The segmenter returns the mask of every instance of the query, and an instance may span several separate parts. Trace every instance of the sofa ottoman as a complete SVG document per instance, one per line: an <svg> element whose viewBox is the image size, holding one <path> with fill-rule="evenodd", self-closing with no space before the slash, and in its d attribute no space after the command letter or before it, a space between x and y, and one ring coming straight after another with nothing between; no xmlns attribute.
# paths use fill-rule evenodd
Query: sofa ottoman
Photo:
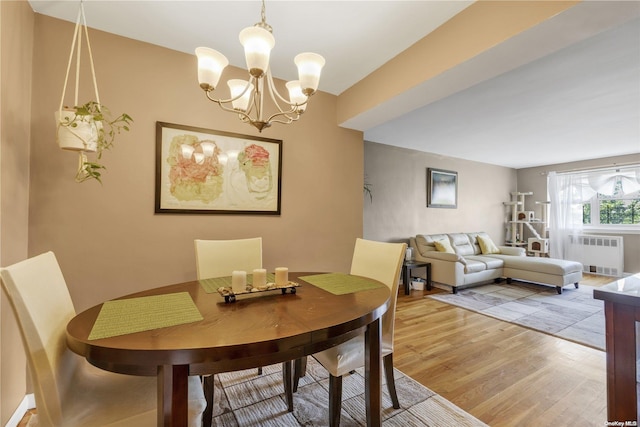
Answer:
<svg viewBox="0 0 640 427"><path fill-rule="evenodd" d="M504 256L503 276L507 278L507 283L514 279L551 285L555 285L558 294L562 294L562 288L566 285L573 283L577 289L582 276L583 265L578 262L567 260L549 258L529 257L520 257Z"/></svg>

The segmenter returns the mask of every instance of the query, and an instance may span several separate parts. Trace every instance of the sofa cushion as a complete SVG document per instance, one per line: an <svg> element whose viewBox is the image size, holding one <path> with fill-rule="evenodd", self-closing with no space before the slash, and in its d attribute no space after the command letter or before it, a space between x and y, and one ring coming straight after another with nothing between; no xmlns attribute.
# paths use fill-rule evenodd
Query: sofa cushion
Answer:
<svg viewBox="0 0 640 427"><path fill-rule="evenodd" d="M477 273L481 271L490 270L498 270L502 273L502 267L504 262L498 258L487 257L480 255L472 255L465 257L467 261L463 271L467 274L472 273Z"/></svg>
<svg viewBox="0 0 640 427"><path fill-rule="evenodd" d="M454 253L450 253L434 251L430 251L423 257L429 259L434 259L453 262L459 262L466 265L467 262L465 258L458 255Z"/></svg>
<svg viewBox="0 0 640 427"><path fill-rule="evenodd" d="M453 233L448 234L455 252L459 255L464 256L477 254L474 249L474 248L468 237L466 233Z"/></svg>
<svg viewBox="0 0 640 427"><path fill-rule="evenodd" d="M487 236L478 235L477 238L482 254L496 254L501 252L500 250L491 239Z"/></svg>
<svg viewBox="0 0 640 427"><path fill-rule="evenodd" d="M504 266L504 262L501 258L497 258L488 256L476 255L466 257L468 263L472 261L485 263L485 269L500 269Z"/></svg>
<svg viewBox="0 0 640 427"><path fill-rule="evenodd" d="M445 234L435 234L433 235L416 235L415 242L416 240L416 246L420 254L424 256L429 252L433 252L437 251L434 244L436 240L448 239L448 236Z"/></svg>
<svg viewBox="0 0 640 427"><path fill-rule="evenodd" d="M455 254L455 252L448 239L444 238L446 239L438 240L434 241L434 245L436 248L438 252L443 252L448 253Z"/></svg>
<svg viewBox="0 0 640 427"><path fill-rule="evenodd" d="M504 266L508 268L529 271L549 274L563 276L572 273L581 272L583 267L581 263L574 261L550 258L536 257L501 257L504 261Z"/></svg>
<svg viewBox="0 0 640 427"><path fill-rule="evenodd" d="M465 257L466 263L464 270L465 274L475 273L487 270L487 265L484 261L478 260L475 256Z"/></svg>

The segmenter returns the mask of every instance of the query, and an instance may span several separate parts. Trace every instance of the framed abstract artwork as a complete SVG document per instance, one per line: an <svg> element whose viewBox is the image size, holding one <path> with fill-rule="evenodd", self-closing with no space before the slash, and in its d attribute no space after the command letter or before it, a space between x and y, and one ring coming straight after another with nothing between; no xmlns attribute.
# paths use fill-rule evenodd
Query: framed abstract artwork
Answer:
<svg viewBox="0 0 640 427"><path fill-rule="evenodd" d="M450 171L431 168L427 168L427 207L442 208L457 208L457 196L458 176L457 172Z"/></svg>
<svg viewBox="0 0 640 427"><path fill-rule="evenodd" d="M281 201L282 141L278 140L237 134L162 122L156 122L156 172L155 213L204 214L247 214L280 215Z"/></svg>

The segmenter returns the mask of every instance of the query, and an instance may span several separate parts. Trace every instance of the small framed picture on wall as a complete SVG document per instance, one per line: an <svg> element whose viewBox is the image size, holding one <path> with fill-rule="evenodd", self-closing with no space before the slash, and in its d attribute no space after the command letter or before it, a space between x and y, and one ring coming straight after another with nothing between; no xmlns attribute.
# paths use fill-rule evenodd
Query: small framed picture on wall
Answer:
<svg viewBox="0 0 640 427"><path fill-rule="evenodd" d="M458 176L457 172L431 168L427 168L427 207L440 208L457 208L457 194Z"/></svg>

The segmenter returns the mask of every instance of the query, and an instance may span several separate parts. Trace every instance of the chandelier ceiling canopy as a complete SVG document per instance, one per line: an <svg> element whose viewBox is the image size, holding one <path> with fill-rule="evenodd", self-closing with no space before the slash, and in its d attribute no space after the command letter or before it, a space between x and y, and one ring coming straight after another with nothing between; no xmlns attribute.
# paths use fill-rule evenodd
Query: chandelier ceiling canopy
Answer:
<svg viewBox="0 0 640 427"><path fill-rule="evenodd" d="M261 22L242 30L239 35L240 42L244 48L246 63L249 74L248 80L232 79L227 81L230 93L229 99L214 99L211 94L217 87L224 69L230 62L221 52L205 47L199 47L195 50L198 60L198 77L200 86L205 92L208 99L218 104L223 110L237 114L240 120L257 128L260 132L274 123L288 124L298 120L305 110L310 96L314 94L318 88L321 71L326 61L321 55L308 52L299 54L293 59L298 69L298 80L286 82L286 87L289 93L289 100L282 97L275 87L269 66L270 53L275 44L271 26L266 23L265 4L262 0ZM265 109L265 96L267 92L274 106L268 113ZM280 102L286 106L282 108Z"/></svg>

